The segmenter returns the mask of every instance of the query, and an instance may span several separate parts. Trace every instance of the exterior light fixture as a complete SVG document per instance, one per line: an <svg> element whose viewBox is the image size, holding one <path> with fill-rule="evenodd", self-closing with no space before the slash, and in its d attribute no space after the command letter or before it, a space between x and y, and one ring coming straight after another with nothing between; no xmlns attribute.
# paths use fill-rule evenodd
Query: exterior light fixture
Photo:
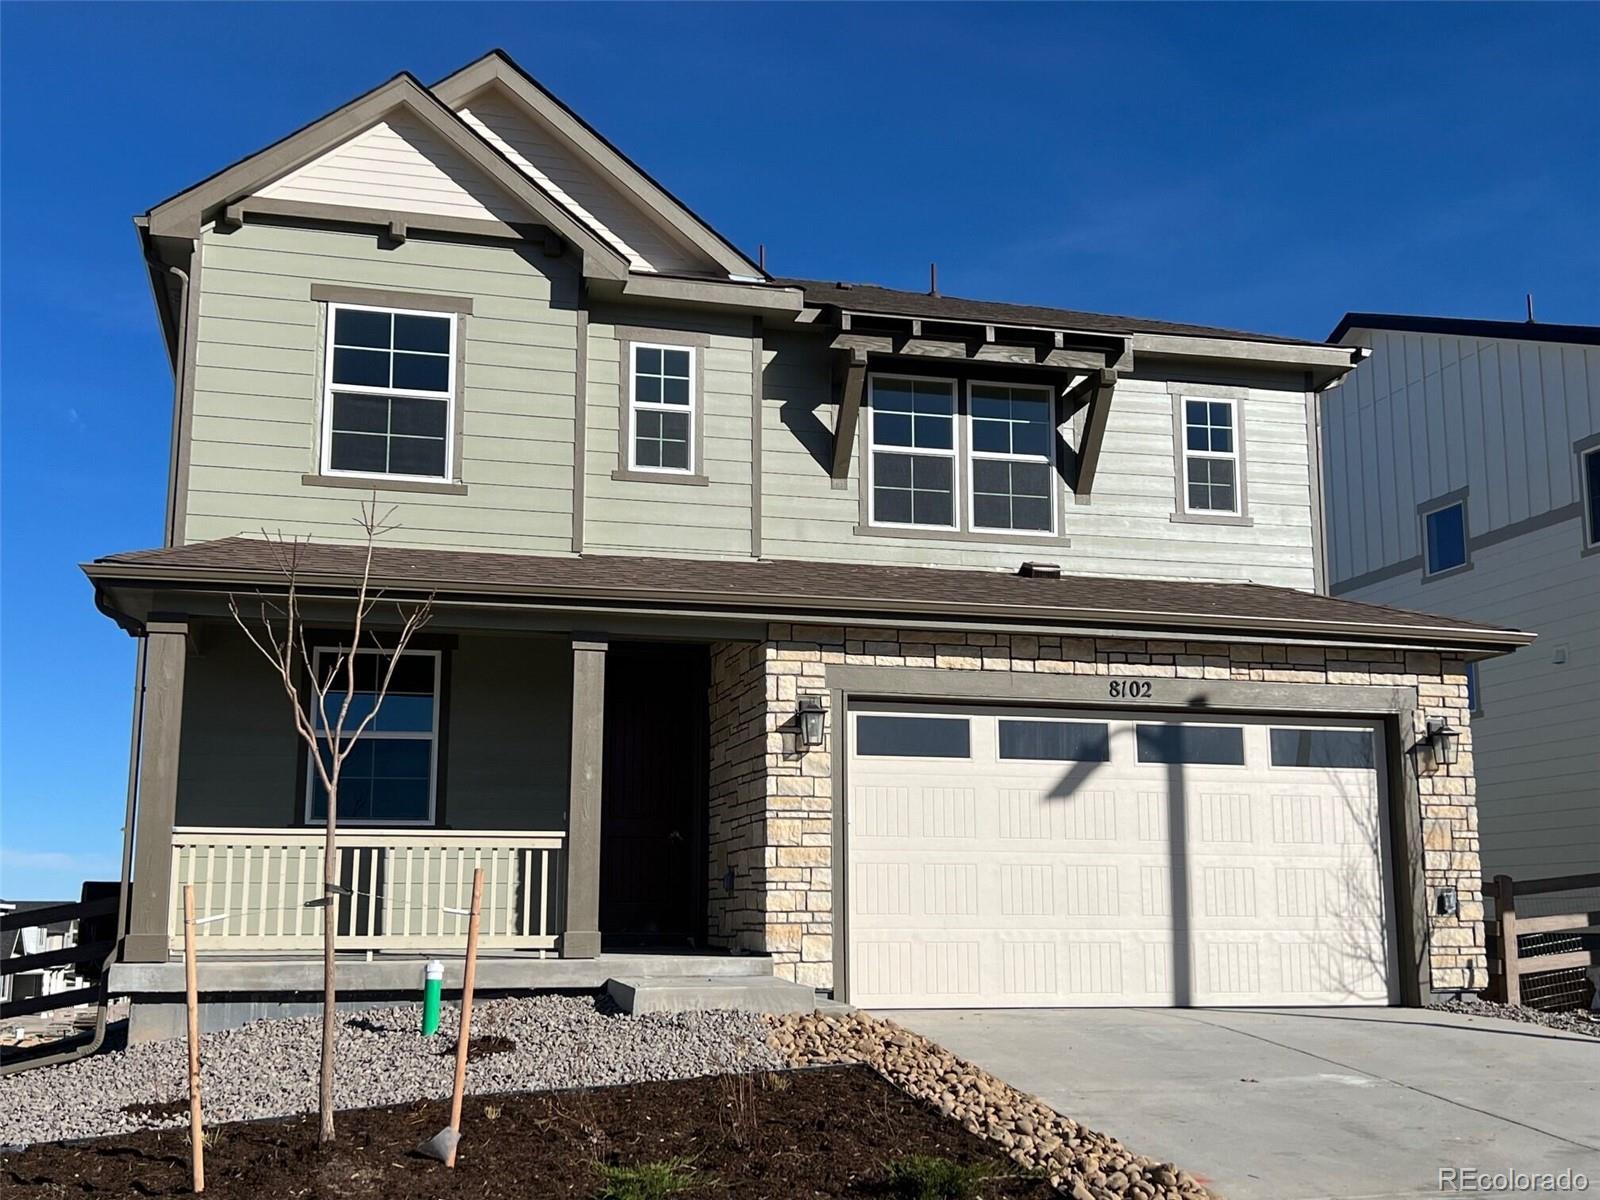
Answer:
<svg viewBox="0 0 1600 1200"><path fill-rule="evenodd" d="M1436 763L1445 766L1454 765L1458 760L1460 731L1451 725L1446 717L1435 717L1428 720L1427 727L1426 742Z"/></svg>
<svg viewBox="0 0 1600 1200"><path fill-rule="evenodd" d="M809 749L823 745L825 724L825 710L819 697L813 694L802 696L797 709L797 721L801 744Z"/></svg>

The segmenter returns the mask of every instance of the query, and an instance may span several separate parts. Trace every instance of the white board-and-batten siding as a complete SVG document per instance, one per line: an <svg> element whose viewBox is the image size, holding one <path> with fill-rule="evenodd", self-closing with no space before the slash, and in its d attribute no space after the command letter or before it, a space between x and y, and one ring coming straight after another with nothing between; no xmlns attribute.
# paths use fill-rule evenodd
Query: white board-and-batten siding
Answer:
<svg viewBox="0 0 1600 1200"><path fill-rule="evenodd" d="M251 222L230 233L205 232L203 241L184 541L281 531L337 541L358 540L353 521L363 491L307 485L301 476L317 473L322 409L323 304L310 298L312 285L321 284L471 298L474 311L465 320L465 360L459 368L463 495L387 492L404 530L390 540L440 548L553 552L570 551L577 364L576 275L570 263L520 256L500 245L411 239L391 249L379 249L370 235Z"/></svg>
<svg viewBox="0 0 1600 1200"><path fill-rule="evenodd" d="M1322 400L1331 589L1335 595L1523 629L1540 635L1536 644L1477 665L1482 712L1471 719L1484 873L1527 878L1591 872L1600 867L1600 554L1585 553L1577 444L1600 430L1600 348L1541 341L1355 329L1348 340L1371 347L1371 357ZM1465 489L1471 568L1425 580L1420 506Z"/></svg>

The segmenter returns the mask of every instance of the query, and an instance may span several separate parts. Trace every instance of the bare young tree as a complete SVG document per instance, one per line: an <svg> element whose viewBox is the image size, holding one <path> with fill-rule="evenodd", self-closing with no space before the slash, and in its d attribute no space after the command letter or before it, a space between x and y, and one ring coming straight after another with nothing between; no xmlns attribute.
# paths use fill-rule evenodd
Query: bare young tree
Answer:
<svg viewBox="0 0 1600 1200"><path fill-rule="evenodd" d="M348 641L324 650L320 667L315 646L308 642L301 606L300 581L302 553L311 539L261 532L273 551L286 587L281 595L229 596L229 609L235 621L279 677L289 702L296 733L306 744L326 798L323 897L313 902L323 908L324 1000L319 1101L321 1144L334 1140L333 1091L337 1026L335 948L339 919L339 857L336 837L340 781L345 762L380 713L397 665L415 635L432 616L432 595L420 600L393 600L370 586L376 540L400 527L393 522L394 505L380 512L376 498L363 502L356 522L364 534L364 554ZM371 707L347 726L358 690L356 659L364 638L379 655ZM381 633L373 628L375 618L384 617L392 604L393 618ZM330 717L330 703L337 703L337 712ZM247 616L247 603L256 610Z"/></svg>

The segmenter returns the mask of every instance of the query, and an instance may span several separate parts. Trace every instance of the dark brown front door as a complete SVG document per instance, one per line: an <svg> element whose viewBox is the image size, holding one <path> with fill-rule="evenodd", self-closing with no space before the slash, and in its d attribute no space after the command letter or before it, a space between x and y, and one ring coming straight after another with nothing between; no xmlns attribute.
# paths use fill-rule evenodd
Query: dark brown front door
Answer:
<svg viewBox="0 0 1600 1200"><path fill-rule="evenodd" d="M613 644L607 655L602 801L601 930L606 946L688 946L698 944L703 935L708 676L706 647Z"/></svg>

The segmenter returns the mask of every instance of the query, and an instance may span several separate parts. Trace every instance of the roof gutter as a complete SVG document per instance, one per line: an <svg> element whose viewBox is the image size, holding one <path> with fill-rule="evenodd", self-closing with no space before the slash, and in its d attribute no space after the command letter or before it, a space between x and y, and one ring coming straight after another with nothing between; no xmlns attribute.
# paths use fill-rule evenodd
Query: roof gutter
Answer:
<svg viewBox="0 0 1600 1200"><path fill-rule="evenodd" d="M726 593L695 590L654 591L632 588L488 585L446 580L384 578L374 575L373 585L420 595L434 591L436 605L461 596L482 607L481 597L503 597L561 606L584 605L603 600L658 609L663 603L700 605L696 615L748 615L766 620L810 622L829 616L879 621L886 613L905 618L903 625L923 617L923 627L951 627L951 620L983 616L1008 623L1033 622L1046 631L1059 632L1092 623L1152 633L1203 630L1225 631L1236 638L1248 632L1296 635L1309 640L1378 638L1387 643L1505 650L1532 643L1536 636L1521 631L1260 617L1248 615L982 603L955 605L866 597L747 593L732 602ZM212 572L152 571L137 564L89 563L81 567L96 584L118 583L173 584L217 591L231 583L257 590L282 588L282 575L274 571L246 570L221 580ZM303 596L308 588L322 588L337 596L352 585L348 575L308 573L300 575L296 586Z"/></svg>

